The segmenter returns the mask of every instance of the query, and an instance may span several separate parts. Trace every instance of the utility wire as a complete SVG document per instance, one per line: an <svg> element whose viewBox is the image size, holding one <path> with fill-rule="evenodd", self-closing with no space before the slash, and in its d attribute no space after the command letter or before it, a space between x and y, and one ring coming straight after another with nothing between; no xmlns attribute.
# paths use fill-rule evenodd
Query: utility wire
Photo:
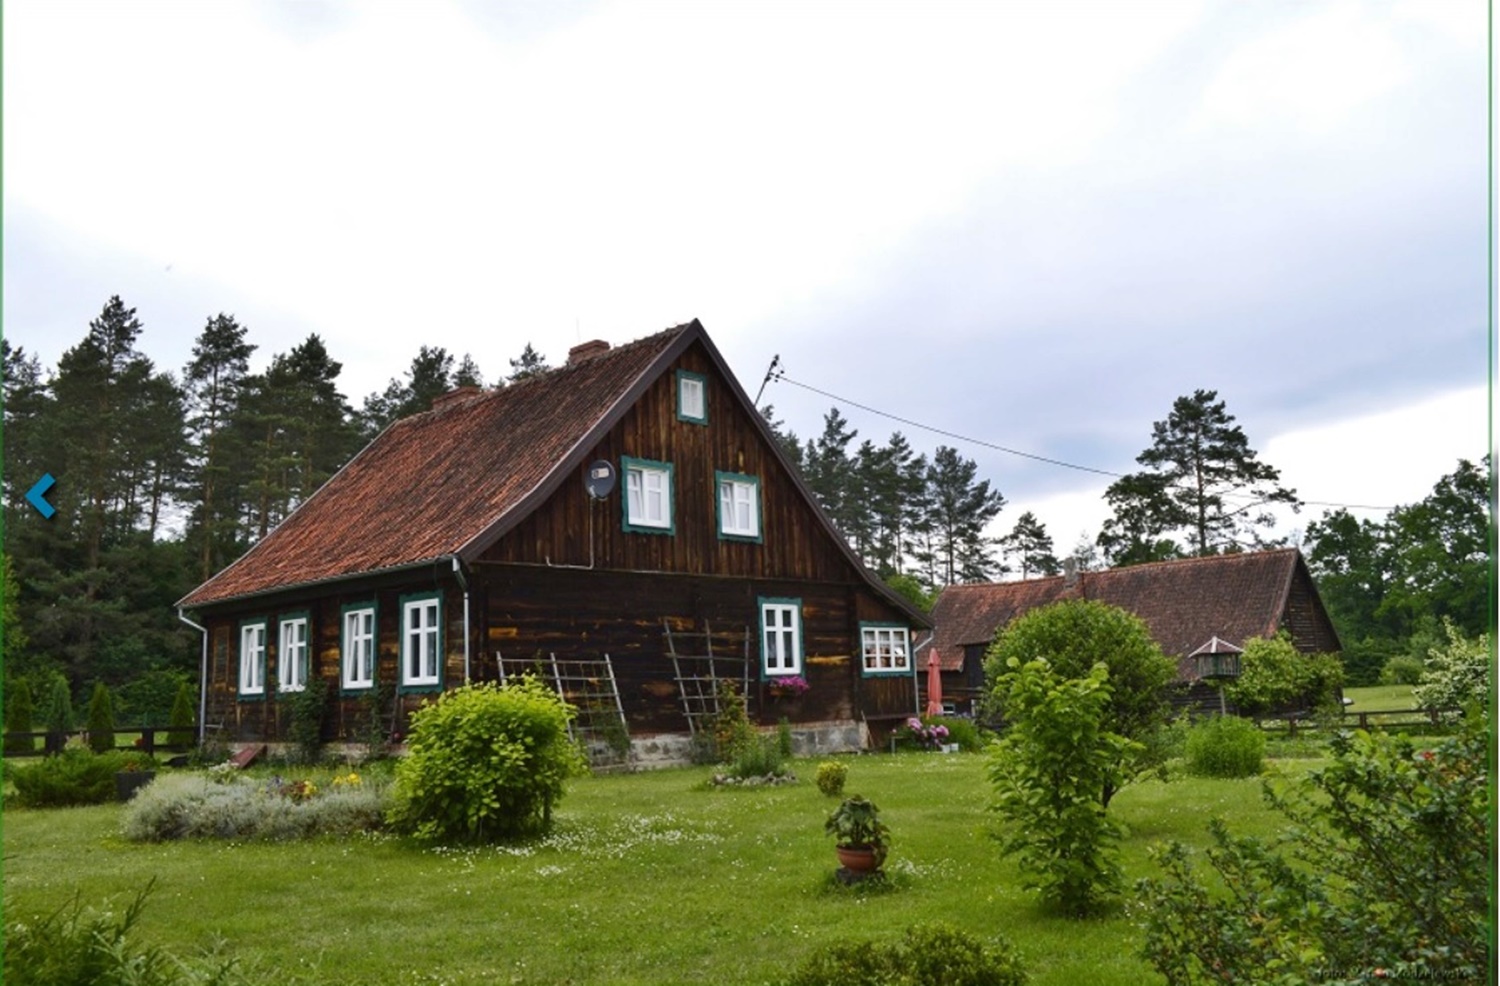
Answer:
<svg viewBox="0 0 1500 986"><path fill-rule="evenodd" d="M766 382L784 382L820 395L849 406L910 426L960 441L1040 462L1078 471L1122 479L1126 474L1068 462L1030 453L926 424L860 403L786 376L785 371L776 368L776 360L761 387L763 393ZM1395 507L1302 500L1301 505L1391 512Z"/></svg>

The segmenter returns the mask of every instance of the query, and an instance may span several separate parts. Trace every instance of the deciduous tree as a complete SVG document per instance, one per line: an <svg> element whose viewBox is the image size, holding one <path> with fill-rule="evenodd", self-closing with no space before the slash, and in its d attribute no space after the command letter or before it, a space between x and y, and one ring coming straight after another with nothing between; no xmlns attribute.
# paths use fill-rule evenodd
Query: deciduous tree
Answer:
<svg viewBox="0 0 1500 986"><path fill-rule="evenodd" d="M1164 655L1140 618L1117 607L1094 600L1076 598L1033 609L1012 621L997 634L984 659L988 711L1010 717L1007 696L1011 693L1014 668L1044 657L1056 674L1065 679L1085 678L1096 664L1108 668L1109 692L1103 729L1137 742L1101 791L1102 804L1107 805L1120 785L1145 770L1157 767L1159 748L1153 741L1166 720L1169 705L1166 689L1176 674L1175 663Z"/></svg>

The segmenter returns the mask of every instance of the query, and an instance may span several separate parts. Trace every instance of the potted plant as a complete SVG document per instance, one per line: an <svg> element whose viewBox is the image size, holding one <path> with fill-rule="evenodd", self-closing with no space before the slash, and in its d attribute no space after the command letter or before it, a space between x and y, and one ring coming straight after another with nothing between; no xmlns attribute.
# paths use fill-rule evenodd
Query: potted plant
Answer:
<svg viewBox="0 0 1500 986"><path fill-rule="evenodd" d="M854 872L865 873L877 870L882 866L887 854L889 830L880 820L878 807L863 797L856 795L844 800L825 821L825 831L835 838L837 856L843 868Z"/></svg>
<svg viewBox="0 0 1500 986"><path fill-rule="evenodd" d="M151 782L156 775L152 762L143 758L132 758L125 761L115 775L117 797L121 802L130 800L143 787Z"/></svg>
<svg viewBox="0 0 1500 986"><path fill-rule="evenodd" d="M801 675L793 675L789 676L781 676L771 679L768 686L769 693L773 698L790 699L796 699L802 697L810 688L810 684Z"/></svg>

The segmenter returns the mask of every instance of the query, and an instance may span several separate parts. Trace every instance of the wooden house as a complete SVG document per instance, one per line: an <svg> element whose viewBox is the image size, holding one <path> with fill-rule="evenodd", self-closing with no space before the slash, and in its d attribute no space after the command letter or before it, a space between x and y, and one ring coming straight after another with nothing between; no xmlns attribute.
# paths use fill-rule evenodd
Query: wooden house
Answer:
<svg viewBox="0 0 1500 986"><path fill-rule="evenodd" d="M1124 609L1143 619L1160 648L1178 664L1176 701L1180 704L1220 708L1220 695L1208 682L1238 673L1237 655L1246 640L1286 631L1297 649L1307 654L1340 652L1341 644L1304 559L1296 548L1265 551L1184 559L1016 582L950 586L942 591L933 608L933 646L939 654L943 695L954 700L960 712L972 712L972 701L983 689L983 655L1001 627L1033 608L1068 599L1095 599Z"/></svg>
<svg viewBox="0 0 1500 986"><path fill-rule="evenodd" d="M599 340L573 348L566 366L496 390L460 389L435 401L432 410L395 422L250 551L180 601L205 632L203 720L235 741L279 741L286 736L286 698L316 676L328 684L325 739L366 736L375 695L389 689L395 702L380 709L398 734L419 703L447 687L537 670L579 705L617 706L616 720L638 747L669 758L686 747L669 743L702 728L724 677L746 690L751 717L765 726L788 718L806 749L845 749L869 742L871 728L898 721L917 709L914 651L932 622L865 569L823 514L701 325L697 321L618 347ZM808 688L783 687L795 676Z"/></svg>

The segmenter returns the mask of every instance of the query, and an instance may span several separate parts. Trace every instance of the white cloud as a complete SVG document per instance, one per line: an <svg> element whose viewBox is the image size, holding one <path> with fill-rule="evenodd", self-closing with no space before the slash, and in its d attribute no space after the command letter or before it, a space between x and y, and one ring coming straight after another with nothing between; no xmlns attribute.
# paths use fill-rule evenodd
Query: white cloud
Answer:
<svg viewBox="0 0 1500 986"><path fill-rule="evenodd" d="M1353 111L1403 83L1411 75L1411 65L1394 32L1400 28L1388 14L1372 10L1368 5L1343 2L1300 7L1304 14L1233 50L1201 97L1201 109L1207 121L1248 128L1280 127L1292 120L1308 131L1323 132L1337 126Z"/></svg>

